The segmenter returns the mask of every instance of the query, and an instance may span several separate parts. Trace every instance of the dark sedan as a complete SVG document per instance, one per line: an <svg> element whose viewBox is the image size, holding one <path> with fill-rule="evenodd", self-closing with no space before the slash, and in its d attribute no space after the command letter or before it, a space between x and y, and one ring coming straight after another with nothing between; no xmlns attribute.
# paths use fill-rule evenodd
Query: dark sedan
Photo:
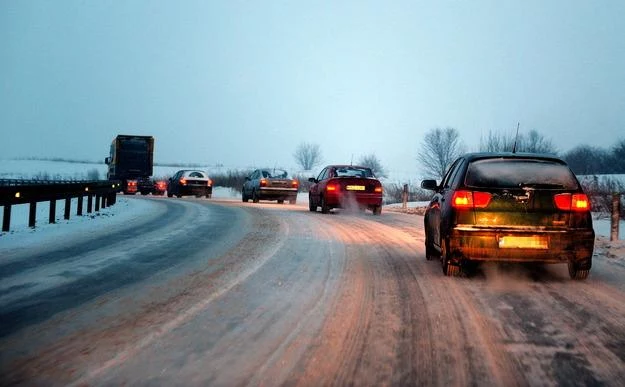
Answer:
<svg viewBox="0 0 625 387"><path fill-rule="evenodd" d="M274 169L258 169L254 171L247 177L242 189L242 201L246 202L251 199L257 204L260 200L277 200L281 205L286 199L291 204L296 204L298 191L299 187L299 183L297 179L291 178L285 170L272 168Z"/></svg>
<svg viewBox="0 0 625 387"><path fill-rule="evenodd" d="M212 182L205 172L197 170L181 170L176 172L173 177L169 179L167 186L167 196L170 197L175 196L179 197L191 195L198 197L204 196L209 199L212 195Z"/></svg>
<svg viewBox="0 0 625 387"><path fill-rule="evenodd" d="M440 258L444 275L455 276L474 267L476 262L483 261L567 263L570 277L574 279L585 279L590 271L594 246L594 234L590 209L590 202L575 176L564 161L554 156L533 154L505 153L476 153L465 155L454 161L439 185L435 180L424 180L421 184L422 188L436 191L424 216L426 259Z"/></svg>
<svg viewBox="0 0 625 387"><path fill-rule="evenodd" d="M366 167L347 165L331 165L324 168L320 173L317 178L310 178L309 181L313 183L309 191L309 211L316 211L319 206L322 213L327 213L334 208L347 208L370 209L374 215L380 215L382 209L383 189L381 183L374 175L371 169Z"/></svg>

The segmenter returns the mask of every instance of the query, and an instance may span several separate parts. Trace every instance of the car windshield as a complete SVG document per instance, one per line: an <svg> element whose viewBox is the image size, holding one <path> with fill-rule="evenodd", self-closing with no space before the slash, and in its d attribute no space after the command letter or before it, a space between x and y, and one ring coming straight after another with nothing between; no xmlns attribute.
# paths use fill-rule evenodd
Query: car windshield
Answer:
<svg viewBox="0 0 625 387"><path fill-rule="evenodd" d="M523 187L569 189L577 189L578 185L577 180L567 166L559 163L547 160L531 159L487 159L473 162L469 165L465 181L465 186L480 188L504 188Z"/></svg>
<svg viewBox="0 0 625 387"><path fill-rule="evenodd" d="M342 167L336 169L336 176L341 177L374 177L373 173L370 168L356 167L348 166L350 167Z"/></svg>
<svg viewBox="0 0 625 387"><path fill-rule="evenodd" d="M199 171L192 171L187 173L187 177L196 178L204 178L206 177L204 173Z"/></svg>
<svg viewBox="0 0 625 387"><path fill-rule="evenodd" d="M273 169L269 170L263 170L261 175L265 178L287 178L288 176L288 172L284 170L280 169Z"/></svg>

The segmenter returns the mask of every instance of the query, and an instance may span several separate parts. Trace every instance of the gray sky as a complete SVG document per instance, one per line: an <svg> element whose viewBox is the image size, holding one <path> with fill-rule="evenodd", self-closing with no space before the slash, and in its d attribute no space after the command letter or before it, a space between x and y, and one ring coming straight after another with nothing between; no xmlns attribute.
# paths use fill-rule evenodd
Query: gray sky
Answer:
<svg viewBox="0 0 625 387"><path fill-rule="evenodd" d="M320 144L326 163L344 163L373 151L389 170L418 171L416 155L425 132L437 126L457 128L469 150L476 150L481 135L491 130L512 132L520 121L522 130L535 129L552 140L562 152L584 143L607 148L625 135L625 1L379 1L116 1L38 1L4 0L0 2L0 158L39 156L104 159L110 142L118 134L149 134L156 137L156 161L222 163L230 167L294 165L292 151L302 141Z"/></svg>

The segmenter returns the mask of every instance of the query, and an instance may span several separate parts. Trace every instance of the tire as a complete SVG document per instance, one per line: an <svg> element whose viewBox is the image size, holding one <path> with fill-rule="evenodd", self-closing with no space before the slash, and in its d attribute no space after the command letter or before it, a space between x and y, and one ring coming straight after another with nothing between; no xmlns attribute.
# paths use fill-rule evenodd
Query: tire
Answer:
<svg viewBox="0 0 625 387"><path fill-rule="evenodd" d="M142 191L139 193L144 196L149 194L149 192L147 191Z"/></svg>
<svg viewBox="0 0 625 387"><path fill-rule="evenodd" d="M427 241L427 237L426 235L425 250L425 257L427 261L431 261L440 258L433 247Z"/></svg>
<svg viewBox="0 0 625 387"><path fill-rule="evenodd" d="M569 275L571 279L576 280L583 280L587 279L588 275L589 275L590 269L580 269L578 264L574 262L569 262L568 265Z"/></svg>
<svg viewBox="0 0 625 387"><path fill-rule="evenodd" d="M242 189L242 202L247 203L249 199L245 194L245 193Z"/></svg>
<svg viewBox="0 0 625 387"><path fill-rule="evenodd" d="M167 197L170 198L174 197L173 196L173 194L168 191L167 193Z"/></svg>
<svg viewBox="0 0 625 387"><path fill-rule="evenodd" d="M280 204L284 204L284 200L282 199L276 201L278 202L276 203Z"/></svg>
<svg viewBox="0 0 625 387"><path fill-rule="evenodd" d="M309 211L311 212L315 212L317 211L317 207L313 202L312 198L309 194Z"/></svg>
<svg viewBox="0 0 625 387"><path fill-rule="evenodd" d="M376 206L372 208L373 215L380 216L382 212L382 206Z"/></svg>
<svg viewBox="0 0 625 387"><path fill-rule="evenodd" d="M205 198L209 199L212 198L212 194L211 193L207 193L205 196Z"/></svg>
<svg viewBox="0 0 625 387"><path fill-rule="evenodd" d="M321 197L321 205L320 203L321 208L321 212L324 214L325 214L329 213L330 209L326 202L324 197L322 195Z"/></svg>
<svg viewBox="0 0 625 387"><path fill-rule="evenodd" d="M259 198L255 190L254 192L253 190L252 195L252 199L253 203L259 203Z"/></svg>
<svg viewBox="0 0 625 387"><path fill-rule="evenodd" d="M176 194L177 199L178 198L181 198L183 196L180 194Z"/></svg>
<svg viewBox="0 0 625 387"><path fill-rule="evenodd" d="M295 198L293 198L289 200L289 204L291 205L295 205L297 201L297 199Z"/></svg>
<svg viewBox="0 0 625 387"><path fill-rule="evenodd" d="M458 277L461 273L461 267L462 266L450 263L449 254L447 250L445 241L441 241L441 247L442 251L441 256L441 263L444 276L453 277Z"/></svg>

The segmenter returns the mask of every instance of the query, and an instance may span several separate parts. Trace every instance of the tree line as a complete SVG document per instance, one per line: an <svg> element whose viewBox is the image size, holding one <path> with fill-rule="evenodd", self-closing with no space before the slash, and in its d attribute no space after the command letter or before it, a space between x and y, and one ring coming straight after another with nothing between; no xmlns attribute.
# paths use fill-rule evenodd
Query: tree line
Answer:
<svg viewBox="0 0 625 387"><path fill-rule="evenodd" d="M625 174L625 139L617 140L613 146L608 149L586 145L581 145L561 154L551 140L534 129L526 133L510 133L490 131L486 136L481 137L478 152L521 152L540 153L557 155L564 159L575 174L580 175L609 174ZM420 150L417 156L417 160L423 173L427 176L441 178L454 160L467 150L456 128L446 128L434 128L427 132L422 141Z"/></svg>

